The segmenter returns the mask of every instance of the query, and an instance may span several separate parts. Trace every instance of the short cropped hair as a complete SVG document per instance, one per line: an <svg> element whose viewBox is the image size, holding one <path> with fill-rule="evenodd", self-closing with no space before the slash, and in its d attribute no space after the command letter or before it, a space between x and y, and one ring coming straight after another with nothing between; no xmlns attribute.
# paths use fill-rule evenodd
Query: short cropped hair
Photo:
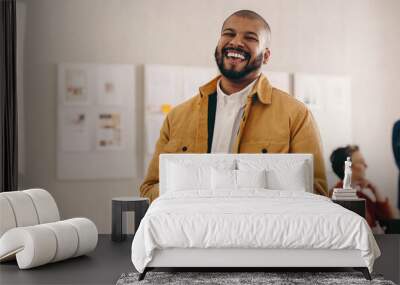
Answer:
<svg viewBox="0 0 400 285"><path fill-rule="evenodd" d="M222 26L224 26L226 22L230 17L235 16L241 17L254 20L259 20L263 25L266 32L267 37L266 40L266 48L268 48L270 47L271 37L271 30L269 25L265 19L257 13L253 11L249 10L239 10L230 15L229 17L225 19Z"/></svg>
<svg viewBox="0 0 400 285"><path fill-rule="evenodd" d="M347 159L347 157L351 157L354 152L359 151L359 147L356 145L346 145L348 146L338 148L333 151L330 157L330 161L334 172L342 181L344 178L344 164Z"/></svg>

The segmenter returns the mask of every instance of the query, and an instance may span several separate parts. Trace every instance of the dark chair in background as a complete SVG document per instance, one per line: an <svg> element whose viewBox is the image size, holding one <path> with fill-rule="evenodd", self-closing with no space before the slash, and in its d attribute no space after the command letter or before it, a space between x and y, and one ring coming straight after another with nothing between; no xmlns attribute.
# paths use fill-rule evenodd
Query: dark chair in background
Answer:
<svg viewBox="0 0 400 285"><path fill-rule="evenodd" d="M400 208L400 120L399 120L394 124L393 128L392 137L392 146L396 164L399 170L398 185L398 198L397 207ZM388 234L400 234L400 219L391 219L389 220L381 220L380 223L385 229L386 227L385 233Z"/></svg>
<svg viewBox="0 0 400 285"><path fill-rule="evenodd" d="M398 200L397 207L400 208L400 120L399 120L394 124L393 128L392 137L392 146L396 164L399 170L398 185Z"/></svg>

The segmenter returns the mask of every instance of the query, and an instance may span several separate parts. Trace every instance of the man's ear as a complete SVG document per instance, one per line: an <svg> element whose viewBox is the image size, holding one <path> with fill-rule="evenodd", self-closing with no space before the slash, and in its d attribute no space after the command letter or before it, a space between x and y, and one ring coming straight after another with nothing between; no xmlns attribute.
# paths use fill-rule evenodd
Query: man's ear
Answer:
<svg viewBox="0 0 400 285"><path fill-rule="evenodd" d="M270 48L266 48L264 54L263 60L263 64L266 64L269 60L271 53L269 49Z"/></svg>

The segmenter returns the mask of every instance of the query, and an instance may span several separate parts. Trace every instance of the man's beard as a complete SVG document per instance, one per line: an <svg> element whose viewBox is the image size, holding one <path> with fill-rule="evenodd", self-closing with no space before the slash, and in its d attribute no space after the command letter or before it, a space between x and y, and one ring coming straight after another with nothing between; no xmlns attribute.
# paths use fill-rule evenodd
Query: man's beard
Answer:
<svg viewBox="0 0 400 285"><path fill-rule="evenodd" d="M214 56L219 70L225 77L230 79L235 80L241 79L245 77L249 74L253 72L258 69L260 69L263 63L263 54L261 53L252 61L251 62L249 57L248 62L244 67L243 69L238 71L226 69L224 65L224 55L225 53L223 48L221 53L218 52L218 47L217 49L216 47ZM231 50L235 50L234 47L233 49L229 49Z"/></svg>

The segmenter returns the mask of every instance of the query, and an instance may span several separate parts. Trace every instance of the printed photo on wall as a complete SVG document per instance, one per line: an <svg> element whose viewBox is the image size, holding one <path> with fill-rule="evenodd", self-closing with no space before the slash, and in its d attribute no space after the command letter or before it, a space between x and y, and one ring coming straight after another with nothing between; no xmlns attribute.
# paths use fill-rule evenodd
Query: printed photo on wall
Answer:
<svg viewBox="0 0 400 285"><path fill-rule="evenodd" d="M74 104L88 104L88 74L85 69L73 68L65 68L65 86L64 99L64 103L69 104L67 103Z"/></svg>
<svg viewBox="0 0 400 285"><path fill-rule="evenodd" d="M323 98L324 100L324 93L322 92L324 89L324 83L325 81L323 76L322 81L320 76L311 75L307 74L294 74L294 94L295 98L302 102L312 111L321 111L324 106Z"/></svg>
<svg viewBox="0 0 400 285"><path fill-rule="evenodd" d="M60 134L61 150L64 151L74 152L79 151L90 151L90 139L88 127L88 117L87 113L82 111L76 110L65 110L61 115L61 125Z"/></svg>
<svg viewBox="0 0 400 285"><path fill-rule="evenodd" d="M317 110L321 109L321 102L320 102L318 86L316 86L311 84L304 87L303 93L299 92L298 91L298 96L297 98L305 104L312 110Z"/></svg>
<svg viewBox="0 0 400 285"><path fill-rule="evenodd" d="M122 149L123 144L122 143L122 138L121 117L121 113L115 112L102 112L98 114L98 121L96 133L96 150L118 150Z"/></svg>
<svg viewBox="0 0 400 285"><path fill-rule="evenodd" d="M121 73L119 69L111 67L102 67L98 69L98 85L97 89L98 99L98 104L105 105L121 105L123 97L121 91L122 93L121 87L120 78L124 78Z"/></svg>
<svg viewBox="0 0 400 285"><path fill-rule="evenodd" d="M346 77L333 77L326 81L325 95L327 99L327 106L329 106L329 109L336 112L340 111L341 112L346 112L346 108L349 108L349 104L351 104L350 78Z"/></svg>

